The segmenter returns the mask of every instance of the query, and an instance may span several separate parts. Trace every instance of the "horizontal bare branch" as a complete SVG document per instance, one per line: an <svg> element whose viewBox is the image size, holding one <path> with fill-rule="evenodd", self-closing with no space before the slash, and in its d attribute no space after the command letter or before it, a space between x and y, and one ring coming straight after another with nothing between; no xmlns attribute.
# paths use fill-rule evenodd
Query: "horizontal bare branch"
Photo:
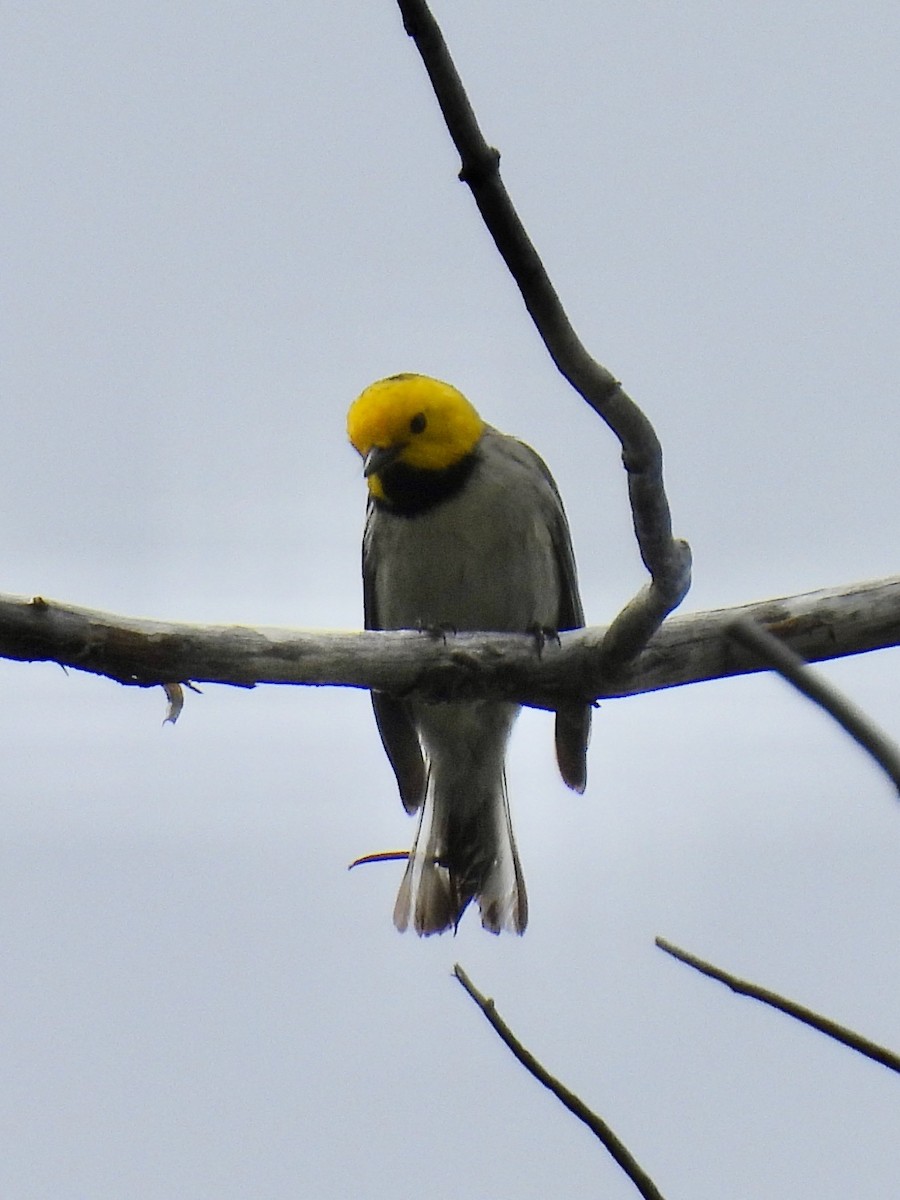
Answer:
<svg viewBox="0 0 900 1200"><path fill-rule="evenodd" d="M199 626L122 617L34 598L0 596L0 657L23 661L50 661L136 686L195 681L249 687L259 683L346 686L405 694L415 691L432 699L465 699L483 696L511 699L536 707L553 708L563 699L617 697L767 669L756 656L734 645L726 631L736 617L746 617L763 626L808 661L825 660L900 644L900 576L890 579L668 619L639 658L609 679L599 662L604 626L569 632L541 646L529 635L463 633L440 636L411 631L377 632L320 632L234 626Z"/></svg>

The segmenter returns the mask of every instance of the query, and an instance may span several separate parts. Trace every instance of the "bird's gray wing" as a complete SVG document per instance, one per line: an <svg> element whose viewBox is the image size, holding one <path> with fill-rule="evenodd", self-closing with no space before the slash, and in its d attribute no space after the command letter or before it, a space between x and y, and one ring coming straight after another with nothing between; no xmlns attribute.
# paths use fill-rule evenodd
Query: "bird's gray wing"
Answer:
<svg viewBox="0 0 900 1200"><path fill-rule="evenodd" d="M548 486L546 511L556 562L559 588L556 627L560 631L582 628L584 624L584 615L578 587L576 567L570 532L563 504L556 484L546 464L531 448L526 446L540 470ZM591 705L572 704L560 708L557 712L555 726L555 742L557 761L564 782L571 788L580 793L584 791L587 778L586 753L590 735Z"/></svg>
<svg viewBox="0 0 900 1200"><path fill-rule="evenodd" d="M370 694L377 726L384 748L395 774L402 802L407 812L415 812L424 802L427 779L426 769L419 740L408 703L381 692L372 691ZM378 614L377 597L377 524L379 516L374 503L370 498L367 513L363 541L362 566L364 605L364 627L370 631L383 628Z"/></svg>
<svg viewBox="0 0 900 1200"><path fill-rule="evenodd" d="M575 705L564 706L557 710L555 726L555 743L557 760L561 775L568 786L579 793L585 790L587 779L586 754L590 735L591 717L591 705ZM563 507L560 501L553 531L553 543L556 555L560 583L558 631L584 627L584 616L578 588L574 556L568 524Z"/></svg>
<svg viewBox="0 0 900 1200"><path fill-rule="evenodd" d="M500 435L505 444L506 453L511 455L530 473L538 471L546 488L537 490L536 496L539 500L544 520L550 531L556 563L559 590L555 626L557 632L584 627L584 618L578 587L576 566L569 527L560 493L549 468L533 448L517 439Z"/></svg>

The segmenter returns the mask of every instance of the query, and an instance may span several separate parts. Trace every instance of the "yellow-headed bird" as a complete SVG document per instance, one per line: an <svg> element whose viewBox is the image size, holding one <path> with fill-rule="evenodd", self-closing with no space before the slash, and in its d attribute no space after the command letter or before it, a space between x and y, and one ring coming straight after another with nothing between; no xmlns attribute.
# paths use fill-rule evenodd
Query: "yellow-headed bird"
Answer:
<svg viewBox="0 0 900 1200"><path fill-rule="evenodd" d="M422 375L400 374L372 384L355 400L348 413L349 440L363 458L369 496L363 544L365 628L520 632L574 629L584 625L568 525L558 490L545 464L531 448L485 424L468 400L453 386ZM469 901L477 900L485 929L523 933L527 920L526 892L510 821L504 774L505 749L519 705L494 700L436 703L371 693L377 725L407 812L421 811L419 827L394 910L394 922L401 931L411 925L424 936L456 927ZM578 703L556 714L556 752L562 778L575 791L584 791L590 707Z"/></svg>

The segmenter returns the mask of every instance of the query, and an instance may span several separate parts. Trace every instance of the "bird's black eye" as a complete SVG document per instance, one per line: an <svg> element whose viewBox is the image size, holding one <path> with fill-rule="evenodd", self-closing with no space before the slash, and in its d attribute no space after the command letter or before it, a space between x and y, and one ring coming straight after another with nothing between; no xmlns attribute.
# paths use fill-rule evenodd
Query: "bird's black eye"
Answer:
<svg viewBox="0 0 900 1200"><path fill-rule="evenodd" d="M414 434L418 434L424 431L427 424L427 420L425 414L421 412L414 415L410 421L410 431Z"/></svg>

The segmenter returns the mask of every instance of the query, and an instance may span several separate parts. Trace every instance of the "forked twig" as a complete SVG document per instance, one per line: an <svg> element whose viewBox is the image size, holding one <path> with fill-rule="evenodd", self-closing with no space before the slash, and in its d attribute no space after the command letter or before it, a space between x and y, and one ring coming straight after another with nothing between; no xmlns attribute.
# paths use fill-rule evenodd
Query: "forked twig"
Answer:
<svg viewBox="0 0 900 1200"><path fill-rule="evenodd" d="M588 353L572 327L541 260L514 207L499 173L499 152L485 141L439 27L424 0L398 0L406 31L413 38L423 60L449 132L461 158L460 179L469 186L487 228L519 288L528 311L557 368L615 433L621 443L635 533L643 560L652 582L628 603L609 628L599 655L610 672L637 656L667 615L682 601L690 586L691 551L685 541L673 539L669 506L664 489L661 446L649 419L625 392L614 376Z"/></svg>
<svg viewBox="0 0 900 1200"><path fill-rule="evenodd" d="M497 1034L526 1070L557 1097L563 1105L589 1128L633 1183L645 1200L663 1200L661 1192L604 1120L587 1107L582 1100L551 1075L513 1033L497 1012L493 1000L486 997L476 988L460 965L455 963L454 970L455 977L481 1010Z"/></svg>
<svg viewBox="0 0 900 1200"><path fill-rule="evenodd" d="M663 951L708 977L725 984L734 992L760 1001L811 1027L895 1072L900 1072L900 1055L872 1041L842 1025L774 992L739 978L717 967L678 947L661 937L656 937L655 944Z"/></svg>
<svg viewBox="0 0 900 1200"><path fill-rule="evenodd" d="M728 624L727 633L732 640L750 650L803 694L827 712L872 757L891 779L896 789L900 792L900 749L893 740L876 726L866 714L849 700L835 687L811 670L804 659L772 633L747 617L738 617Z"/></svg>

